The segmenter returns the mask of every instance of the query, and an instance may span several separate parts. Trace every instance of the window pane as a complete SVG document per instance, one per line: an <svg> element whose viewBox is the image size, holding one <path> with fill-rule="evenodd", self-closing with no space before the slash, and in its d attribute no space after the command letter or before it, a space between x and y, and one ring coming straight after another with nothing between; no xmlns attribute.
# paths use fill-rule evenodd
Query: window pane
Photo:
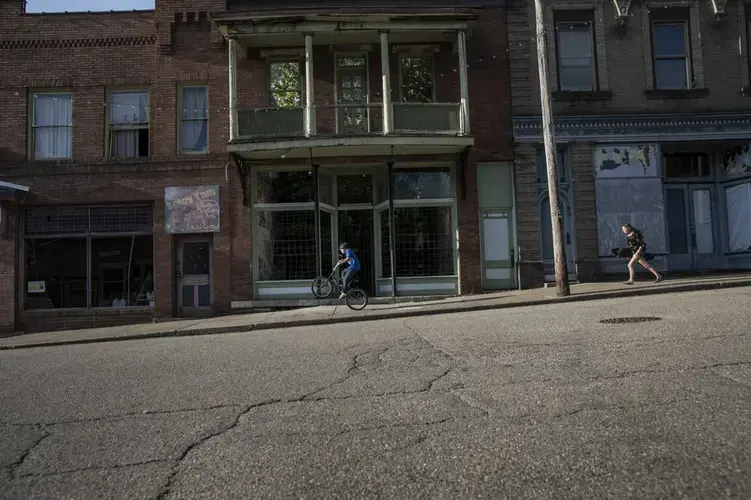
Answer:
<svg viewBox="0 0 751 500"><path fill-rule="evenodd" d="M207 91L206 87L184 87L182 90L182 120L204 119L208 119L207 110Z"/></svg>
<svg viewBox="0 0 751 500"><path fill-rule="evenodd" d="M394 210L395 228L396 277L431 276L445 276L454 274L454 261L451 211L451 207L418 207L414 208L398 208Z"/></svg>
<svg viewBox="0 0 751 500"><path fill-rule="evenodd" d="M208 129L208 124L207 120L193 120L182 122L181 140L182 152L203 152L207 151Z"/></svg>
<svg viewBox="0 0 751 500"><path fill-rule="evenodd" d="M275 62L270 63L269 71L270 77L269 89L270 97L270 106L275 107L297 107L301 106L301 70L299 62L291 61Z"/></svg>
<svg viewBox="0 0 751 500"><path fill-rule="evenodd" d="M663 59L655 61L655 84L657 89L684 89L688 88L687 79L687 71L685 59Z"/></svg>
<svg viewBox="0 0 751 500"><path fill-rule="evenodd" d="M589 91L594 90L593 79L593 72L591 67L565 67L561 66L559 70L560 89L564 91Z"/></svg>
<svg viewBox="0 0 751 500"><path fill-rule="evenodd" d="M747 183L726 188L725 193L727 210L728 250L732 252L751 250L751 214L751 183Z"/></svg>
<svg viewBox="0 0 751 500"><path fill-rule="evenodd" d="M538 184L547 184L548 179L547 176L547 170L545 152L543 149L537 151L536 159L537 179ZM556 168L558 177L558 181L562 183L567 183L568 181L565 175L565 149L557 149Z"/></svg>
<svg viewBox="0 0 751 500"><path fill-rule="evenodd" d="M422 199L453 198L453 192L451 181L450 168L426 168L403 170L396 170L393 172L394 180L394 199L400 200L411 199Z"/></svg>
<svg viewBox="0 0 751 500"><path fill-rule="evenodd" d="M560 57L582 57L591 59L592 55L592 34L590 25L558 23L557 27L558 35L558 52Z"/></svg>
<svg viewBox="0 0 751 500"><path fill-rule="evenodd" d="M110 96L110 101L108 105L110 109L110 119L112 124L147 124L149 120L148 92L113 92Z"/></svg>
<svg viewBox="0 0 751 500"><path fill-rule="evenodd" d="M72 126L72 96L69 94L35 94L33 98L34 117L33 126Z"/></svg>
<svg viewBox="0 0 751 500"><path fill-rule="evenodd" d="M82 238L57 238L53 239L26 239L25 244L25 279L27 283L25 309L33 309L85 308L87 304L86 295L86 281L87 251L86 240Z"/></svg>
<svg viewBox="0 0 751 500"><path fill-rule="evenodd" d="M34 128L34 159L38 160L47 159L72 158L72 127L68 126L62 126L60 127L38 127Z"/></svg>
<svg viewBox="0 0 751 500"><path fill-rule="evenodd" d="M337 56L337 65L341 67L365 67L365 58L360 56L361 57L343 56Z"/></svg>
<svg viewBox="0 0 751 500"><path fill-rule="evenodd" d="M258 281L279 280L313 280L318 274L316 267L316 245L315 212L311 211L258 211L255 218L256 224L255 240L258 247Z"/></svg>
<svg viewBox="0 0 751 500"><path fill-rule="evenodd" d="M371 174L361 174L359 175L343 175L337 176L337 201L339 205L348 204L373 204L373 179Z"/></svg>
<svg viewBox="0 0 751 500"><path fill-rule="evenodd" d="M255 203L290 203L313 202L315 193L315 182L313 172L308 170L304 171L272 172L258 172L256 177L257 181L257 198Z"/></svg>
<svg viewBox="0 0 751 500"><path fill-rule="evenodd" d="M433 102L433 66L431 57L403 57L401 61L402 93L402 100L405 102Z"/></svg>
<svg viewBox="0 0 751 500"><path fill-rule="evenodd" d="M149 235L105 238L93 238L91 244L91 277L92 281L91 300L92 307L149 306L154 296L154 286L153 237Z"/></svg>
<svg viewBox="0 0 751 500"><path fill-rule="evenodd" d="M181 261L182 274L186 276L205 276L210 274L210 244L206 241L188 242L183 243Z"/></svg>
<svg viewBox="0 0 751 500"><path fill-rule="evenodd" d="M685 34L686 23L673 23L669 24L657 23L654 26L653 44L655 57L679 57L687 55Z"/></svg>

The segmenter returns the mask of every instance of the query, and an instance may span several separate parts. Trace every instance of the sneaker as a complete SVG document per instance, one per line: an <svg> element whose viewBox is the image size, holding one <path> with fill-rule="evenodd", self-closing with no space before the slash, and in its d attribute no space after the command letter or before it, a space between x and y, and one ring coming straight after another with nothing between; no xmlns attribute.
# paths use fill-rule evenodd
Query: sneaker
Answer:
<svg viewBox="0 0 751 500"><path fill-rule="evenodd" d="M340 300L344 298L346 294L345 293L341 293L339 297Z"/></svg>
<svg viewBox="0 0 751 500"><path fill-rule="evenodd" d="M663 277L661 274L660 276L659 276L655 279L655 283L657 283L662 282L664 278Z"/></svg>

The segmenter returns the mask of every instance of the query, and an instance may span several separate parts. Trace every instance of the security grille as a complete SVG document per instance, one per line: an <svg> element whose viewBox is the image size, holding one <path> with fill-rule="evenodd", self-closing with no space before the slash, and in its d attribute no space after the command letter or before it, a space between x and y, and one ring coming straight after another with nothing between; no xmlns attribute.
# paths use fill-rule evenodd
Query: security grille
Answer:
<svg viewBox="0 0 751 500"><path fill-rule="evenodd" d="M26 237L45 237L67 235L134 233L152 233L154 224L153 207L149 205L108 205L96 206L72 206L38 207L26 208L24 216Z"/></svg>

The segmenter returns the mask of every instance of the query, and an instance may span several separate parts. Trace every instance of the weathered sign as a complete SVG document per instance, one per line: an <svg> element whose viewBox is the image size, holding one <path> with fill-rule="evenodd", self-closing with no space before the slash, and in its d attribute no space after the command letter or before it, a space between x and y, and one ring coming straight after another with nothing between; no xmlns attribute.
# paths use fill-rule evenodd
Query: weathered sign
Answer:
<svg viewBox="0 0 751 500"><path fill-rule="evenodd" d="M219 186L196 186L192 187L171 187L165 188L165 225L167 233L172 234L207 233L218 232L220 228Z"/></svg>

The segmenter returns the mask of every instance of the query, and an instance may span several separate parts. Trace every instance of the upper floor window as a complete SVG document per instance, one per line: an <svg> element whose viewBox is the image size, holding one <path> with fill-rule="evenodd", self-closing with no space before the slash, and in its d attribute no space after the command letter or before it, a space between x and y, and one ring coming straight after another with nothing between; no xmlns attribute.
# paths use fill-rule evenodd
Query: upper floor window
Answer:
<svg viewBox="0 0 751 500"><path fill-rule="evenodd" d="M184 86L181 88L180 141L180 150L182 154L203 153L208 152L208 123L207 100L207 86Z"/></svg>
<svg viewBox="0 0 751 500"><path fill-rule="evenodd" d="M435 101L434 88L434 80L433 57L429 55L405 55L400 58L400 87L401 101L411 103L428 103Z"/></svg>
<svg viewBox="0 0 751 500"><path fill-rule="evenodd" d="M594 91L597 87L595 53L593 11L560 11L555 13L555 18L557 57L558 88L562 91Z"/></svg>
<svg viewBox="0 0 751 500"><path fill-rule="evenodd" d="M654 85L656 89L663 90L690 89L692 85L688 13L682 10L676 11L666 8L667 12L659 13L659 17L652 19L652 43L654 74Z"/></svg>
<svg viewBox="0 0 751 500"><path fill-rule="evenodd" d="M68 93L32 93L31 151L33 160L38 160L72 158L72 95Z"/></svg>
<svg viewBox="0 0 751 500"><path fill-rule="evenodd" d="M269 64L269 106L274 107L282 108L299 107L302 105L302 73L300 61L271 61Z"/></svg>
<svg viewBox="0 0 751 500"><path fill-rule="evenodd" d="M111 92L108 105L109 110L107 136L108 157L118 159L145 157L149 156L149 95L147 90L125 90Z"/></svg>

